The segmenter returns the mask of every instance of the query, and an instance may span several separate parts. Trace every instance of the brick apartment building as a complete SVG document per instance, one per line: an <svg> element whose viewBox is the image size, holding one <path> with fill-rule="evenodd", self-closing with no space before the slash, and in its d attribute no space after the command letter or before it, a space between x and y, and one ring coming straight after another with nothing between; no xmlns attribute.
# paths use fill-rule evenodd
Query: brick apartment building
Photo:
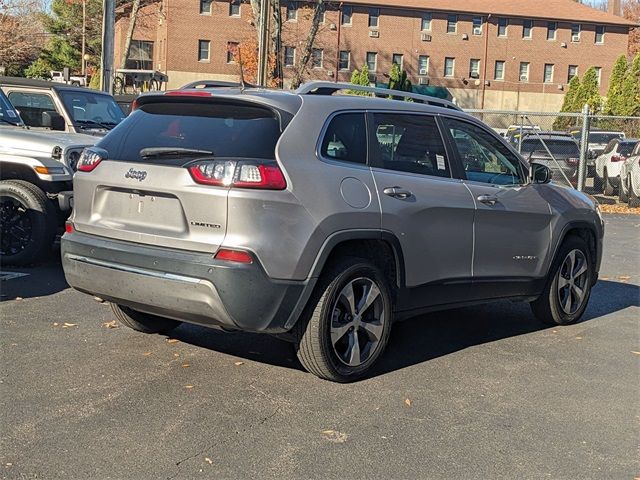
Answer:
<svg viewBox="0 0 640 480"><path fill-rule="evenodd" d="M350 0L343 3L328 3L314 46L315 50L305 75L309 79L349 81L352 71L367 63L373 81L385 82L393 61L400 64L407 72L413 84L428 89L444 89L462 106L468 108L543 110L558 110L571 75L582 74L592 65L598 69L604 95L615 59L627 50L629 30L634 24L617 15L620 0L611 0L609 12L596 10L570 0L546 0L539 2L523 0ZM164 71L169 77L168 88L175 88L197 79L239 80L239 67L228 52L228 46L256 38L252 9L247 0L161 0L142 8L127 66ZM291 77L311 24L311 10L306 3L282 1L282 56L285 86ZM122 52L128 21L126 17L116 24L116 52Z"/></svg>

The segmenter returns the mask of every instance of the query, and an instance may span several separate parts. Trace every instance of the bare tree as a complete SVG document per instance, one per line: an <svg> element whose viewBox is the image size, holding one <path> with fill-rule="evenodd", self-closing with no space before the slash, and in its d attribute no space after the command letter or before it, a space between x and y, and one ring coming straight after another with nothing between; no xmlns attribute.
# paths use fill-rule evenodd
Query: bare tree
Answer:
<svg viewBox="0 0 640 480"><path fill-rule="evenodd" d="M137 21L138 13L140 9L140 0L133 0L131 8L131 12L129 18L129 22L122 55L120 68L123 69L126 67L126 63L129 56L131 45L132 39L136 25Z"/></svg>
<svg viewBox="0 0 640 480"><path fill-rule="evenodd" d="M44 6L41 0L0 0L0 66L10 69L24 67L37 58L44 45L45 36L44 31L39 15Z"/></svg>
<svg viewBox="0 0 640 480"><path fill-rule="evenodd" d="M315 0L313 14L312 23L299 59L294 69L294 73L291 82L291 88L295 89L301 85L304 79L304 75L312 54L317 33L325 11L325 4L324 0Z"/></svg>

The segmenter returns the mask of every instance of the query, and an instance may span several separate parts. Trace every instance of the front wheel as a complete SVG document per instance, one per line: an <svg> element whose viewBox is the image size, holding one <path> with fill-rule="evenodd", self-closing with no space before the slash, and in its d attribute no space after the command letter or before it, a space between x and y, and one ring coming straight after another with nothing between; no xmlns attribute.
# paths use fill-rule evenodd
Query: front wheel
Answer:
<svg viewBox="0 0 640 480"><path fill-rule="evenodd" d="M620 202L623 203L627 203L628 201L628 190L626 187L626 180L621 177L620 182L620 184L618 192L618 197Z"/></svg>
<svg viewBox="0 0 640 480"><path fill-rule="evenodd" d="M117 319L124 325L134 330L144 333L167 333L179 326L182 322L158 316L137 311L128 307L111 303L111 307Z"/></svg>
<svg viewBox="0 0 640 480"><path fill-rule="evenodd" d="M584 313L590 296L593 271L592 261L586 241L580 237L570 236L564 242L555 261L543 292L539 298L531 303L533 313L542 322L553 325L565 325L577 322Z"/></svg>
<svg viewBox="0 0 640 480"><path fill-rule="evenodd" d="M615 194L616 190L616 189L609 179L608 173L605 169L604 173L603 186L603 191L604 195L611 196Z"/></svg>
<svg viewBox="0 0 640 480"><path fill-rule="evenodd" d="M307 371L321 378L337 382L348 382L353 381L365 375L383 352L388 342L392 318L392 301L386 279L378 267L363 259L349 257L341 260L320 277L318 286L306 313L295 326L296 349L298 358Z"/></svg>

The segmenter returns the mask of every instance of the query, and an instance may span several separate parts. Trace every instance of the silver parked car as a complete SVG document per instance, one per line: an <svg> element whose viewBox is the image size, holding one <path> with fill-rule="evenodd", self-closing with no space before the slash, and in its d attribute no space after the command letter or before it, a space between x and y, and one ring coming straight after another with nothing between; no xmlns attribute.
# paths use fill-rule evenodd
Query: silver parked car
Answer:
<svg viewBox="0 0 640 480"><path fill-rule="evenodd" d="M390 91L343 84L314 82L292 92L260 90L184 90L140 97L133 113L93 148L85 150L74 178L75 209L61 243L66 280L76 289L110 300L121 323L141 332L166 332L184 322L248 331L283 334L294 342L300 363L310 372L333 381L348 382L366 374L385 349L393 320L439 309L503 299L530 301L535 315L552 325L576 322L582 315L599 272L604 225L592 197L551 183L548 167L530 165L487 126L443 100L395 91L396 97L411 96L413 102L358 96L334 95L340 90L357 88L383 97Z"/></svg>

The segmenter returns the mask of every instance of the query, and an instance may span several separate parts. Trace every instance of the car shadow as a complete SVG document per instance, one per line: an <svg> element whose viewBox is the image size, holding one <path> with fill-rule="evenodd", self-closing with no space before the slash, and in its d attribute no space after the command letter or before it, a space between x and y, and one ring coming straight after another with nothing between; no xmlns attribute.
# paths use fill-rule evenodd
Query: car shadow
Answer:
<svg viewBox="0 0 640 480"><path fill-rule="evenodd" d="M538 321L532 314L528 304L504 301L490 304L444 311L418 316L394 325L387 351L368 377L374 377L398 370L474 346L551 328ZM289 343L268 335L237 332L229 332L184 324L172 333L172 337L193 345L249 360L292 369L303 369L295 355L293 346ZM640 286L631 284L601 280L594 289L589 306L581 322L592 321L632 306L640 307Z"/></svg>

